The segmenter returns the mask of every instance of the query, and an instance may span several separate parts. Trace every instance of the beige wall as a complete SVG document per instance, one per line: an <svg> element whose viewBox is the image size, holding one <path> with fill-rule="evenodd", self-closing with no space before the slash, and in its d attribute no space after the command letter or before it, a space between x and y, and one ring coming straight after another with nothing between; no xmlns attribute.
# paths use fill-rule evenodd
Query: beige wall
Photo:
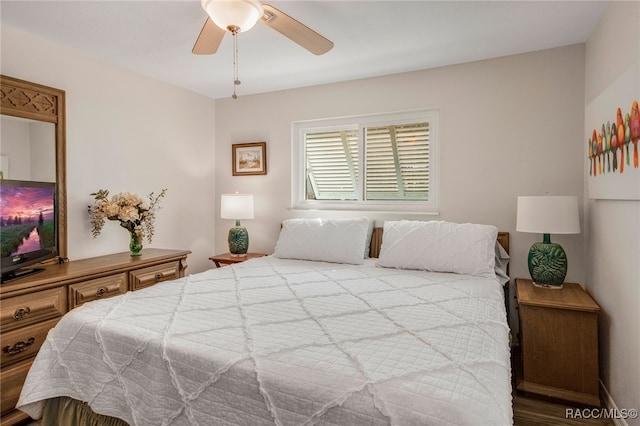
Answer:
<svg viewBox="0 0 640 426"><path fill-rule="evenodd" d="M619 409L640 409L640 201L586 200L585 211L587 222L586 257L587 263L586 285L602 309L600 319L600 344L601 378L612 399ZM607 12L586 43L585 107L610 88L619 77L638 65L640 56L640 2L612 2ZM636 86L627 88L640 101L640 74ZM628 425L640 425L640 419L626 419ZM585 197L589 194L585 186ZM584 141L590 136L585 133Z"/></svg>
<svg viewBox="0 0 640 426"><path fill-rule="evenodd" d="M99 189L108 189L112 193L133 192L146 196L149 192L169 188L157 216L156 231L151 247L188 249L192 251L187 272L193 273L212 267L208 258L213 253L214 223L214 123L215 105L213 100L105 63L47 41L4 26L1 30L1 70L3 74L66 90L67 136L68 247L71 260L128 250L128 234L117 223L109 221L98 238L94 240L91 234L87 206L92 200L89 194Z"/></svg>
<svg viewBox="0 0 640 426"><path fill-rule="evenodd" d="M582 146L584 99L584 45L568 47L396 75L278 92L216 101L216 229L216 248L218 252L226 249L226 230L232 225L231 221L219 219L219 193L240 191L255 194L256 219L243 221L250 234L250 250L271 253L277 238L280 220L296 216L320 216L318 212L290 211L291 121L426 108L440 108L441 197L440 216L412 215L368 214L377 220L411 217L424 220L434 219L495 224L499 229L511 232L513 261L511 272L514 277L528 276L526 257L532 243L542 239L541 235L515 233L516 201L517 195L575 195L583 199ZM267 176L233 177L231 170L231 143L267 141L269 172ZM569 258L568 280L583 282L585 266L582 247L582 235L551 237L564 246ZM360 215L356 213L332 212L324 216Z"/></svg>

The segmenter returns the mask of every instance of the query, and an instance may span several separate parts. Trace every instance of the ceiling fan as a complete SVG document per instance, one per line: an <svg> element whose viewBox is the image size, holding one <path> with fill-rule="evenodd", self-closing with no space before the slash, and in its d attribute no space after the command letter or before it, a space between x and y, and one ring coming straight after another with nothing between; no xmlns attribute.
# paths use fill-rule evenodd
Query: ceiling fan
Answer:
<svg viewBox="0 0 640 426"><path fill-rule="evenodd" d="M194 54L203 55L216 53L225 33L230 31L235 37L236 33L247 31L253 27L258 21L279 32L315 55L321 55L331 50L333 46L332 42L310 28L276 8L268 4L263 4L257 0L201 0L202 7L209 15L198 37L192 50Z"/></svg>
<svg viewBox="0 0 640 426"><path fill-rule="evenodd" d="M263 4L258 0L201 0L202 7L209 15L198 37L192 50L194 54L203 55L216 53L226 31L233 34L233 45L234 58L233 62L234 74L234 88L232 98L237 100L236 87L241 84L238 75L238 57L237 34L249 30L259 21L277 31L309 51L317 55L321 55L333 49L333 43L318 33L271 5Z"/></svg>

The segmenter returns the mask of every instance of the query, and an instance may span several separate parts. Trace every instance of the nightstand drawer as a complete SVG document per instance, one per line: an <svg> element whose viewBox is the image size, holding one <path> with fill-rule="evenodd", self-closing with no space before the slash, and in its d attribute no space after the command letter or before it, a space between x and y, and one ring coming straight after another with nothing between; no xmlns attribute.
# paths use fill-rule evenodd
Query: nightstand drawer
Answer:
<svg viewBox="0 0 640 426"><path fill-rule="evenodd" d="M132 271L130 272L131 290L133 291L148 287L160 282L176 279L180 277L180 265L178 261L155 266L154 266Z"/></svg>
<svg viewBox="0 0 640 426"><path fill-rule="evenodd" d="M4 332L20 327L28 326L47 319L61 317L67 311L66 292L64 287L60 287L54 289L41 291L25 295L8 298L2 301L0 312L1 324L0 329Z"/></svg>
<svg viewBox="0 0 640 426"><path fill-rule="evenodd" d="M33 325L8 332L2 334L2 349L0 355L0 364L3 368L7 365L26 359L35 355L42 345L50 329L60 320L56 319Z"/></svg>
<svg viewBox="0 0 640 426"><path fill-rule="evenodd" d="M127 289L127 273L123 273L115 275L94 279L80 283L69 285L70 310L84 303L117 295L126 293Z"/></svg>

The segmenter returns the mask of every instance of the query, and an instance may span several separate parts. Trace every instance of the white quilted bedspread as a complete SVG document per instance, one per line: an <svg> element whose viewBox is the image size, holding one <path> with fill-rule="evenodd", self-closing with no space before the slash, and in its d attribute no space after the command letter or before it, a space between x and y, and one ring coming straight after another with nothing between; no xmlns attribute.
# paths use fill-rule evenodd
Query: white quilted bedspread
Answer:
<svg viewBox="0 0 640 426"><path fill-rule="evenodd" d="M361 266L290 260L265 257L187 277L109 299L86 304L69 312L49 334L29 374L17 407L38 419L44 399L65 395L88 403L96 412L120 418L133 425L452 425L503 425L512 424L509 348L502 289L497 280L450 274L380 268L371 263Z"/></svg>

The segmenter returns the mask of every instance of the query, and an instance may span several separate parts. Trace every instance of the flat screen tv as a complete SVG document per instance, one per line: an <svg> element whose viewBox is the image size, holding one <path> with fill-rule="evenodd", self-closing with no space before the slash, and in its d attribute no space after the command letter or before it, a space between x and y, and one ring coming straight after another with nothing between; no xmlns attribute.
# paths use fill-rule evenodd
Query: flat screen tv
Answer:
<svg viewBox="0 0 640 426"><path fill-rule="evenodd" d="M55 183L1 179L0 184L0 214L1 282L5 282L42 269L32 266L46 260L58 256L57 210Z"/></svg>

